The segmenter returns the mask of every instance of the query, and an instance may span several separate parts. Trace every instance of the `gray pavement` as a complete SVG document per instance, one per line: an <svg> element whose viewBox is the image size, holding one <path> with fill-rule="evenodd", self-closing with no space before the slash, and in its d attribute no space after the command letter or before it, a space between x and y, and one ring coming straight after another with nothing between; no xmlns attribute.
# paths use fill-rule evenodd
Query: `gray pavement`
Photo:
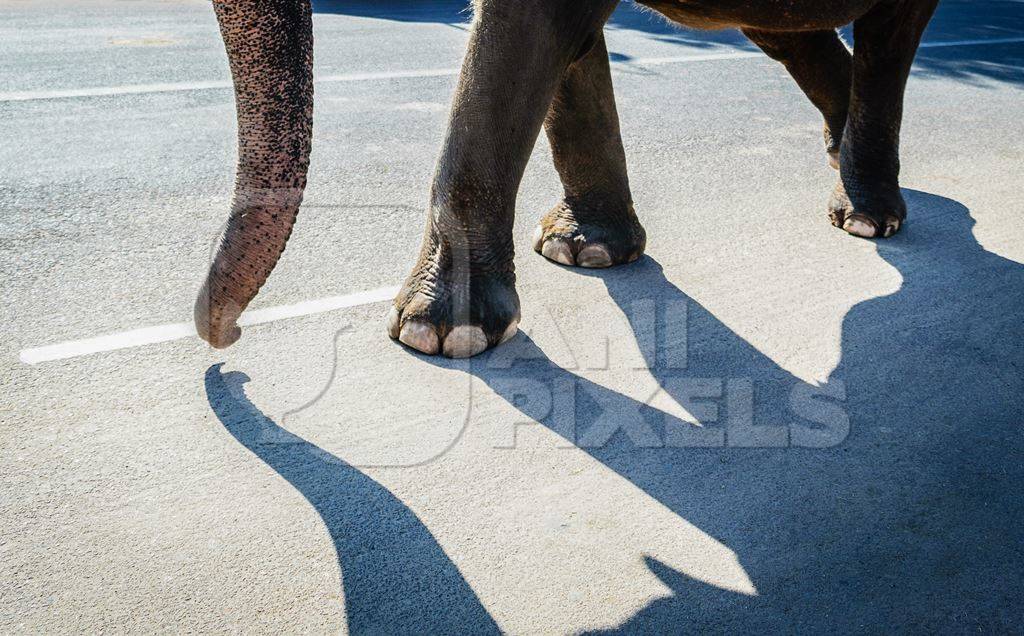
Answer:
<svg viewBox="0 0 1024 636"><path fill-rule="evenodd" d="M524 332L505 348L467 363L415 356L386 338L380 301L248 327L237 346L220 353L189 337L31 365L20 361L24 350L185 321L231 192L235 131L226 64L209 4L198 1L2 2L0 9L0 434L0 632L511 632L1019 632L1022 618L1024 425L1024 231L1020 177L1024 153L1024 3L1006 0L944 0L910 80L903 140L903 180L911 216L904 232L886 243L853 239L829 226L823 208L835 179L820 147L820 119L783 70L733 34L679 31L626 5L607 28L634 198L649 235L648 258L630 267L598 273L560 269L529 250L533 225L561 191L542 136L521 188L515 232ZM417 253L426 196L468 30L462 3L398 1L317 3L316 128L308 198L288 250L255 306L268 309L400 284Z"/></svg>

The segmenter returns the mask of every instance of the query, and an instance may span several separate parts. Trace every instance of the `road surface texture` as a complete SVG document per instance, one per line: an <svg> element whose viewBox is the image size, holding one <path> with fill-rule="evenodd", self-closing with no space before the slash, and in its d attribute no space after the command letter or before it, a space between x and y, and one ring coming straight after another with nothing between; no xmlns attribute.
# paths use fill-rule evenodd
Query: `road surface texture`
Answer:
<svg viewBox="0 0 1024 636"><path fill-rule="evenodd" d="M889 241L858 240L828 225L825 204L836 178L825 162L819 117L785 72L733 32L685 32L624 4L607 28L636 208L650 236L646 258L610 271L579 271L550 264L529 249L533 227L561 194L543 135L521 186L515 232L524 329L509 345L466 363L416 356L385 336L386 299L414 263L424 222L428 189L468 31L464 2L356 1L316 5L316 135L308 195L288 251L257 301L240 343L222 353L189 335L190 308L231 197L235 148L234 112L226 61L209 3L198 1L3 2L0 6L0 345L0 581L0 632L224 632L481 633L684 632L1019 632L1024 618L1024 341L1024 171L1024 5L1018 0L944 0L909 81L903 142L903 184L911 215L903 232Z"/></svg>

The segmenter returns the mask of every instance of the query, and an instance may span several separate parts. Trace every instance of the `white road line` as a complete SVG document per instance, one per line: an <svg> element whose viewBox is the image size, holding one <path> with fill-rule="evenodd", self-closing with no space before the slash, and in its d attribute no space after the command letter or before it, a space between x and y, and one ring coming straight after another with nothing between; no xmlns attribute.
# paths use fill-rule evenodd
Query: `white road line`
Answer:
<svg viewBox="0 0 1024 636"><path fill-rule="evenodd" d="M150 327L22 350L19 357L23 363L32 365L52 361L194 337L196 332L192 323L175 323ZM311 315L392 300L399 290L398 286L383 288L245 312L239 320L239 326L250 326L298 317Z"/></svg>
<svg viewBox="0 0 1024 636"><path fill-rule="evenodd" d="M13 102L43 100L131 95L186 91L195 91L232 88L231 81L208 81L206 82L143 84L135 85L42 91L21 91L0 93L0 102Z"/></svg>
<svg viewBox="0 0 1024 636"><path fill-rule="evenodd" d="M145 84L60 90L0 92L0 103L58 99L81 98L228 89L232 86L231 81L217 81ZM398 79L453 77L459 74L459 68L437 68L413 70L341 74L316 77L317 84L355 82L384 81ZM763 56L759 51L745 50L663 57L638 58L614 65L619 67L660 65L711 61L748 59ZM1008 37L1004 38L961 40L921 43L922 49L971 46L1024 43L1024 37Z"/></svg>
<svg viewBox="0 0 1024 636"><path fill-rule="evenodd" d="M745 59L765 56L761 51L736 51L655 58L639 58L630 60L622 65L648 66L657 65L722 60ZM922 49L1006 44L1024 43L1024 36L1017 37L929 42L925 42L920 45Z"/></svg>
<svg viewBox="0 0 1024 636"><path fill-rule="evenodd" d="M936 42L923 42L919 48L940 48L966 46L987 45L1005 44L1020 43L1024 42L1024 37L1008 37L1004 38L979 39L965 40L960 40Z"/></svg>
<svg viewBox="0 0 1024 636"><path fill-rule="evenodd" d="M369 81L379 81L397 79L424 78L458 76L459 68L440 68L438 69L429 69L383 72L354 73L348 74L330 75L317 77L315 81L321 83L356 82Z"/></svg>
<svg viewBox="0 0 1024 636"><path fill-rule="evenodd" d="M123 86L44 91L28 91L0 93L0 102L13 102L58 99L179 92L198 91L217 89L232 89L232 81L219 81L147 84ZM379 81L399 79L445 77L458 75L459 68L426 69L402 71L342 74L317 77L316 84L333 83Z"/></svg>
<svg viewBox="0 0 1024 636"><path fill-rule="evenodd" d="M764 57L763 53L759 51L743 50L745 51L729 51L714 53L707 53L679 56L640 58L631 59L626 62L618 63L614 65L628 68L632 66L653 66L669 64L692 63L710 61L748 59L758 57Z"/></svg>
<svg viewBox="0 0 1024 636"><path fill-rule="evenodd" d="M196 335L191 323L173 323L23 350L19 356L22 363L33 364L188 338ZM240 326L249 326L381 302L392 299L398 292L397 286L246 312L239 321ZM213 81L175 84L155 84L70 90L0 93L0 102L153 93L231 88L230 82ZM376 81L395 79L457 76L459 69L424 69L420 70L334 75L317 78L318 83ZM633 66L646 66L759 57L762 53L753 51L730 51L726 52L655 58L636 58L628 63ZM962 40L922 43L921 48L935 48L1024 43L1024 37Z"/></svg>

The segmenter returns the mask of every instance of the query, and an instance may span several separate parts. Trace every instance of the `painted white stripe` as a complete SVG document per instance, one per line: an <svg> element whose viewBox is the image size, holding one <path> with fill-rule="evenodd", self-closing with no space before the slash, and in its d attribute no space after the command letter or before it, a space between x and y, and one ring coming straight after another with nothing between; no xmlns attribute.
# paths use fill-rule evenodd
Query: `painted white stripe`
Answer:
<svg viewBox="0 0 1024 636"><path fill-rule="evenodd" d="M1004 38L981 39L965 40L960 40L937 42L923 42L919 48L940 48L965 46L1005 44L1020 43L1024 42L1024 37L1008 37Z"/></svg>
<svg viewBox="0 0 1024 636"><path fill-rule="evenodd" d="M746 59L765 56L761 51L743 50L745 51L729 51L717 53L708 53L680 56L641 58L632 59L619 65L624 67L635 66L653 66L669 64L688 63L723 60L731 60Z"/></svg>
<svg viewBox="0 0 1024 636"><path fill-rule="evenodd" d="M652 66L668 64L686 63L721 60L747 59L765 56L759 51L751 51L738 51L652 58L639 58L631 60L623 65ZM1024 43L1024 36L1018 37L930 42L921 43L920 48L939 48L1020 43Z"/></svg>
<svg viewBox="0 0 1024 636"><path fill-rule="evenodd" d="M457 68L439 68L433 69L359 73L321 76L314 79L318 83L356 82L369 81L382 81L396 79L428 78L457 76L461 70Z"/></svg>
<svg viewBox="0 0 1024 636"><path fill-rule="evenodd" d="M188 338L197 335L191 323L173 323L23 350L19 356L22 363L33 364ZM398 291L398 287L390 287L246 312L239 320L240 326L249 326L390 300ZM223 81L171 84L155 84L56 91L20 92L0 93L0 102L153 93L231 88L231 83ZM393 79L456 76L459 69L423 69L418 70L324 76L317 79L319 83L342 82L378 81ZM760 57L760 53L751 50L681 56L633 59L629 64L645 66ZM922 43L920 48L937 48L1024 43L1024 37L960 40Z"/></svg>
<svg viewBox="0 0 1024 636"><path fill-rule="evenodd" d="M231 89L231 81L206 81L201 82L163 83L42 91L26 91L0 92L0 102L8 102L129 95L159 93ZM316 77L317 84L353 82L384 81L398 79L453 77L459 74L459 68L427 69L341 74ZM664 57L638 58L614 66L649 66L710 61L746 59L763 56L759 51L730 51L726 52ZM1024 37L1015 37L927 42L920 44L922 49L1024 43Z"/></svg>
<svg viewBox="0 0 1024 636"><path fill-rule="evenodd" d="M121 86L44 91L28 91L0 93L0 102L9 102L92 97L115 96L183 91L195 91L231 88L231 81L208 81L206 82L176 83L144 84Z"/></svg>
<svg viewBox="0 0 1024 636"><path fill-rule="evenodd" d="M178 92L198 91L216 89L232 89L232 81L208 81L200 82L166 83L45 91L29 91L0 93L0 102L10 102L127 95ZM332 83L379 81L398 79L428 78L457 76L460 71L456 67L446 69L427 69L381 72L343 74L322 76L315 79L317 84Z"/></svg>
<svg viewBox="0 0 1024 636"><path fill-rule="evenodd" d="M191 324L179 323L151 327L29 349L22 350L19 357L23 363L33 364L88 355L96 353L159 343L194 336L196 332Z"/></svg>
<svg viewBox="0 0 1024 636"><path fill-rule="evenodd" d="M351 294L301 302L293 304L245 312L238 321L239 326L249 326L354 307L393 300L400 290L398 286L359 292Z"/></svg>
<svg viewBox="0 0 1024 636"><path fill-rule="evenodd" d="M24 364L34 364L83 356L104 352L177 340L197 336L192 323L174 323L139 329L29 349L22 350L19 357ZM238 321L240 326L250 326L366 305L391 300L399 291L399 287L389 287L337 296L245 312Z"/></svg>

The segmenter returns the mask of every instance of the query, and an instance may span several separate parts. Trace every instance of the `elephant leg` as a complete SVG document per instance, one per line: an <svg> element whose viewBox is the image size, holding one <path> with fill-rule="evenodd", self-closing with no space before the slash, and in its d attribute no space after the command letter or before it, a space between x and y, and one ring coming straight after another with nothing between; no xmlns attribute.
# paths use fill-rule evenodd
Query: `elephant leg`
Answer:
<svg viewBox="0 0 1024 636"><path fill-rule="evenodd" d="M512 233L517 190L549 106L564 71L608 18L618 0L476 0L473 28L432 188L428 222L418 260L395 301L388 318L388 335L423 353L462 357L472 356L513 336L520 317L519 300L515 288Z"/></svg>
<svg viewBox="0 0 1024 636"><path fill-rule="evenodd" d="M852 80L853 58L836 31L778 32L743 29L744 34L771 58L783 64L809 99L824 117L824 138L830 165L838 170L841 143L848 115Z"/></svg>
<svg viewBox="0 0 1024 636"><path fill-rule="evenodd" d="M840 180L829 203L829 213L833 224L852 234L866 238L888 237L896 233L906 218L906 206L899 187L899 146L905 87L921 37L939 0L900 0L895 2L880 3L854 23L855 44L853 78L849 113L841 147Z"/></svg>
<svg viewBox="0 0 1024 636"><path fill-rule="evenodd" d="M587 267L605 267L637 260L645 248L646 234L634 211L628 179L625 154L622 144L606 45L602 32L589 50L568 68L562 78L545 119L545 128L552 149L555 165L564 186L564 199L541 220L534 237L534 250L561 264Z"/></svg>
<svg viewBox="0 0 1024 636"><path fill-rule="evenodd" d="M197 333L215 347L227 347L241 335L236 321L270 274L284 249L298 211L306 181L311 142L313 97L311 8L309 0L214 0L213 5L226 47L235 88L238 128L238 159L234 197L227 226L195 304L194 315Z"/></svg>

